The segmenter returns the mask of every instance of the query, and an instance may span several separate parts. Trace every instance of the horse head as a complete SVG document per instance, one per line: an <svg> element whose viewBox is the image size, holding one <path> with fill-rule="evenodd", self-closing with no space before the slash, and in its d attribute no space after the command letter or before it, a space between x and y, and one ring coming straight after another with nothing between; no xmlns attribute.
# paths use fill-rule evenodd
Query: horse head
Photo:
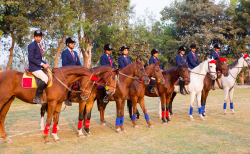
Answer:
<svg viewBox="0 0 250 154"><path fill-rule="evenodd" d="M226 58L222 57L216 60L216 69L217 73L219 70L224 76L228 76L229 74L227 67ZM220 75L218 72L218 77Z"/></svg>
<svg viewBox="0 0 250 154"><path fill-rule="evenodd" d="M206 70L210 75L211 79L214 80L217 78L216 66L216 62L213 58L212 56L212 59L208 58L207 60L208 64L206 65L209 67L205 68L208 70Z"/></svg>
<svg viewBox="0 0 250 154"><path fill-rule="evenodd" d="M189 68L187 63L184 65L183 66L180 62L178 67L179 77L181 77L183 80L184 81L188 84L189 82L190 84L190 77Z"/></svg>
<svg viewBox="0 0 250 154"><path fill-rule="evenodd" d="M246 67L248 67L250 70L250 58L248 54L244 54L246 55L242 54L242 56L244 60L243 66Z"/></svg>
<svg viewBox="0 0 250 154"><path fill-rule="evenodd" d="M149 84L149 80L150 81L148 76L144 68L144 65L138 58L135 63L136 65L136 70L134 72L134 76L138 76L141 82L142 82L147 85Z"/></svg>
<svg viewBox="0 0 250 154"><path fill-rule="evenodd" d="M159 66L160 62L159 61L154 64L151 64L145 68L145 70L148 76L154 78L156 79L154 80L158 83L156 84L164 84L165 81L163 75L162 76L162 71Z"/></svg>

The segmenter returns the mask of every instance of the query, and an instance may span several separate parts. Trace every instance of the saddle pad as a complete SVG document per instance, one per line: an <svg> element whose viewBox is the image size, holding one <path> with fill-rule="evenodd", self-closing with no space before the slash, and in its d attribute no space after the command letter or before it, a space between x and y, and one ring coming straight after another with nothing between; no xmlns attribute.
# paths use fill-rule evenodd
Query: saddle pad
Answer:
<svg viewBox="0 0 250 154"><path fill-rule="evenodd" d="M22 87L25 88L37 88L38 84L37 86L36 80L34 76L29 76L25 73L24 72L22 79ZM48 72L51 79L51 81L47 87L53 86L52 85L52 75L50 71Z"/></svg>

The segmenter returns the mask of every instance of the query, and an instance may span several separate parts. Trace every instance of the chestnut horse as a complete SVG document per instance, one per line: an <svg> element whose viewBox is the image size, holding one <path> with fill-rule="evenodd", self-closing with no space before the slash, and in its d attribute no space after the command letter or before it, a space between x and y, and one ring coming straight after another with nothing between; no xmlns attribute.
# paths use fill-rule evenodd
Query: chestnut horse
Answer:
<svg viewBox="0 0 250 154"><path fill-rule="evenodd" d="M111 98L108 94L108 100L111 101L115 101L116 103L117 114L116 123L116 129L118 133L125 132L126 132L123 126L124 120L124 112L125 100L126 100L129 93L129 87L133 80L134 79L135 79L142 83L147 84L149 83L149 79L147 75L143 66L145 65L140 61L138 59L136 62L129 65L124 68L120 71L119 72L118 80L116 88L116 90L113 96ZM96 96L97 101L98 109L100 112L100 119L103 125L105 123L104 118L104 110L107 104L102 101L103 97L102 90L98 90ZM90 113L88 110L86 114L88 117ZM134 78L134 76L138 77L139 78Z"/></svg>
<svg viewBox="0 0 250 154"><path fill-rule="evenodd" d="M89 80L93 74L93 72L86 68L78 66L71 66L69 67L58 68L54 69L53 78L53 82L52 86L45 89L46 93L46 98L48 105L48 111L46 123L46 127L43 135L47 144L48 142L49 144L48 135L49 130L52 120L54 114L54 124L52 134L58 130L56 128L58 123L59 115L61 108L63 100L65 100L68 92L67 88L64 86L68 86L73 83L80 80L82 89L86 88ZM33 104L33 99L35 95L36 88L22 88L22 79L23 73L13 70L8 71L0 73L0 86L1 84L0 91L1 94L0 99L0 127L1 137L5 139L9 144L11 141L6 135L4 124L5 118L10 106L14 99L16 97L23 101L28 103ZM61 141L56 135L54 137L56 141ZM57 80L54 76L55 76L64 83L64 85ZM84 90L90 90L89 88Z"/></svg>
<svg viewBox="0 0 250 154"><path fill-rule="evenodd" d="M128 102L128 106L132 112L132 107L133 105L133 117L132 115L130 116L134 127L138 127L138 126L135 122L135 121L137 114L138 111L136 107L137 106L137 102L139 103L142 109L147 123L150 128L154 127L151 124L147 112L144 101L145 89L146 85L142 84L136 80L133 80L133 81L129 89L129 96L130 102ZM152 76L156 81L157 83L155 84L164 84L164 79L162 74L162 70L159 67L160 62L159 61L154 64L152 64L146 67L145 70L150 79ZM130 112L129 114L131 114ZM132 103L132 106L131 105Z"/></svg>
<svg viewBox="0 0 250 154"><path fill-rule="evenodd" d="M212 80L209 74L208 73L205 77L204 82L204 86L202 90L201 102L202 108L202 112L203 110L202 116L207 117L205 113L205 109L206 99L210 90L211 90L212 84ZM226 62L225 58L220 58L222 59L217 59L216 62L216 70L217 72L221 72L223 75L228 76L228 71ZM173 101L177 93L175 92L173 92L171 99L169 108L170 114L171 115L173 115L172 106ZM220 74L217 75L220 76Z"/></svg>

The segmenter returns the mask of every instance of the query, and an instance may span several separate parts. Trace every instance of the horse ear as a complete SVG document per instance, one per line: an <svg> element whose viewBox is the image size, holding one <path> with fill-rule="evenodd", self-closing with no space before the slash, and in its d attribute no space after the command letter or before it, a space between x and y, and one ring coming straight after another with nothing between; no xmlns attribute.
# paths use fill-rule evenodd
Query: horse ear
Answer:
<svg viewBox="0 0 250 154"><path fill-rule="evenodd" d="M241 56L244 57L244 55L245 54L241 53Z"/></svg>
<svg viewBox="0 0 250 154"><path fill-rule="evenodd" d="M160 63L158 60L154 65L154 66L158 66Z"/></svg>
<svg viewBox="0 0 250 154"><path fill-rule="evenodd" d="M115 69L114 72L118 73L121 69L122 68L117 68L119 69Z"/></svg>

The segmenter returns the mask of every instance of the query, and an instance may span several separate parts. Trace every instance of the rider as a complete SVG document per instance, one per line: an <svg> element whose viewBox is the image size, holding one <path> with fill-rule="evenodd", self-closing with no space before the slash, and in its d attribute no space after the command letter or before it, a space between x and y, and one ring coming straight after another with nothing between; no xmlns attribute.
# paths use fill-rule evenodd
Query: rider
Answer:
<svg viewBox="0 0 250 154"><path fill-rule="evenodd" d="M104 49L105 53L100 57L101 66L109 66L117 68L116 67L114 63L113 58L111 55L110 56L112 50L113 50L112 46L110 44L106 44L104 47ZM105 88L103 88L103 96L104 96L103 98L103 102L107 103L108 101L108 100Z"/></svg>
<svg viewBox="0 0 250 154"><path fill-rule="evenodd" d="M125 67L130 64L131 64L131 60L130 59L127 55L128 55L128 49L130 49L126 46L122 46L121 49L122 54L123 55L119 56L118 61L118 68L122 68L121 69Z"/></svg>
<svg viewBox="0 0 250 154"><path fill-rule="evenodd" d="M152 49L151 54L151 58L149 60L149 65L152 64L154 64L159 61L157 57L158 57L158 51L156 49ZM153 87L154 87L154 81L155 81L151 76L151 80L149 86L149 92L151 93L155 93L155 91ZM159 66L161 70L163 70L160 64Z"/></svg>
<svg viewBox="0 0 250 154"><path fill-rule="evenodd" d="M61 56L62 62L62 66L82 66L80 62L80 60L78 56L76 51L73 51L74 47L74 43L75 43L74 39L70 37L69 36L66 40L66 43L67 49L62 52ZM69 91L67 99L65 100L65 104L68 106L72 106L72 102L71 104L69 97L70 97L70 93ZM76 86L79 87L79 83L78 82L74 83L78 85Z"/></svg>
<svg viewBox="0 0 250 154"><path fill-rule="evenodd" d="M42 80L38 86L35 96L33 100L33 103L38 104L43 104L44 102L39 98L42 93L43 93L43 89L44 89L47 87L48 79L47 75L42 71L42 68L46 69L51 66L48 64L46 64L46 62L42 60L42 52L43 50L40 43L42 39L42 33L40 30L36 30L34 33L34 37L35 41L34 41L28 45L28 55L29 67L29 71L36 77Z"/></svg>
<svg viewBox="0 0 250 154"><path fill-rule="evenodd" d="M200 63L198 59L196 52L195 54L196 49L196 45L194 44L193 43L190 47L190 51L187 56L188 67L191 69L192 69L199 65Z"/></svg>
<svg viewBox="0 0 250 154"><path fill-rule="evenodd" d="M219 51L220 49L220 45L219 44L215 44L214 47L214 51L211 52L210 57L211 58L215 59L215 60L220 58L221 56ZM215 90L214 86L215 80L212 81L212 85L211 89L214 90Z"/></svg>
<svg viewBox="0 0 250 154"><path fill-rule="evenodd" d="M180 64L183 66L187 65L186 64L186 62L185 58L186 60L184 53L185 55L186 48L182 46L180 46L179 49L179 54L175 57L176 65L176 66L180 66ZM186 95L186 93L184 89L183 91L185 83L184 82L182 78L180 77L179 79L180 93L184 95Z"/></svg>

